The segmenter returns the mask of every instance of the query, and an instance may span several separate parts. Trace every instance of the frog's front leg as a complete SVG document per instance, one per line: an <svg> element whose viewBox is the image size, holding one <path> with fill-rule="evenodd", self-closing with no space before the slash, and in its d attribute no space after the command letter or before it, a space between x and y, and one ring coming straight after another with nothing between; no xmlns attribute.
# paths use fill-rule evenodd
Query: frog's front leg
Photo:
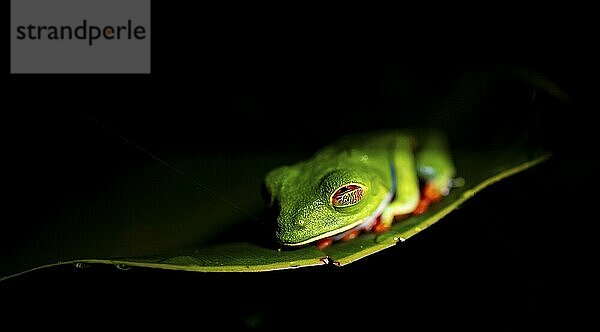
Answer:
<svg viewBox="0 0 600 332"><path fill-rule="evenodd" d="M417 173L423 184L421 190L421 199L412 214L423 214L428 208L430 204L440 200L449 193L452 179L455 174L455 169L446 138L440 132L430 131L420 137L416 153L416 165Z"/></svg>
<svg viewBox="0 0 600 332"><path fill-rule="evenodd" d="M374 229L377 234L388 230L396 217L410 214L418 206L420 197L419 182L415 166L415 159L413 153L413 137L406 135L400 135L394 141L394 146L392 150L391 166L392 178L392 188L395 193L394 199L386 208L382 214Z"/></svg>
<svg viewBox="0 0 600 332"><path fill-rule="evenodd" d="M375 232L380 233L389 230L395 218L406 216L410 214L419 215L427 211L431 204L437 202L449 193L451 181L455 173L455 168L451 158L447 142L442 133L431 131L414 139L417 143L417 149L413 156L413 138L409 136L402 136L396 139L396 145L393 151L393 178L395 175L395 198L384 211L380 219L374 227ZM420 178L422 186L419 185Z"/></svg>

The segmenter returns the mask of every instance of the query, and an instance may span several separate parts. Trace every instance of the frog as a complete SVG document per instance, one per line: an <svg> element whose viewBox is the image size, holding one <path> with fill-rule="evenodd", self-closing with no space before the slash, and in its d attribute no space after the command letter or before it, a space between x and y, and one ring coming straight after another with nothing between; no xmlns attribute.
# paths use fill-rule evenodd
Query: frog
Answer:
<svg viewBox="0 0 600 332"><path fill-rule="evenodd" d="M299 247L313 244L323 250L338 241L349 241L364 233L380 234L389 230L394 222L413 215L421 215L449 194L456 171L447 137L442 131L435 129L421 130L385 130L347 135L320 149L311 158L289 165L279 166L266 174L264 181L266 204L275 211L274 230L274 240L285 247Z"/></svg>

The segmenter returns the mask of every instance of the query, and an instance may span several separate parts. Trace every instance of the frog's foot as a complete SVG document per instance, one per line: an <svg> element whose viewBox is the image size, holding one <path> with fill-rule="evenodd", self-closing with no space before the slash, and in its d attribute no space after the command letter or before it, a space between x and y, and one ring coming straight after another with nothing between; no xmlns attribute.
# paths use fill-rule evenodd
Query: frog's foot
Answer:
<svg viewBox="0 0 600 332"><path fill-rule="evenodd" d="M388 231L391 227L391 225L385 223L379 222L373 227L373 230L376 234L380 234Z"/></svg>
<svg viewBox="0 0 600 332"><path fill-rule="evenodd" d="M371 228L368 230L377 233L375 234L380 234L385 232L391 229L391 226L393 222L399 221L404 219L410 216L410 214L396 214L398 215L393 215L391 220L389 221L391 222L382 222L382 220L381 216L377 218L375 222Z"/></svg>
<svg viewBox="0 0 600 332"><path fill-rule="evenodd" d="M330 237L326 238L324 238L316 242L316 247L321 250L326 248L332 245L333 241L334 240Z"/></svg>
<svg viewBox="0 0 600 332"><path fill-rule="evenodd" d="M347 241L351 240L355 238L362 233L361 229L355 228L345 232L338 237L329 237L321 239L316 242L316 247L321 250L331 246L335 239L336 240Z"/></svg>
<svg viewBox="0 0 600 332"><path fill-rule="evenodd" d="M379 219L377 223L373 226L372 231L376 233L376 234L380 234L385 232L391 229L391 224L382 223ZM396 222L405 219L411 215L412 214L399 214L393 216L393 222Z"/></svg>
<svg viewBox="0 0 600 332"><path fill-rule="evenodd" d="M427 182L423 187L421 195L423 199L424 198L428 199L431 203L435 203L441 200L443 196L442 191L435 187L433 183L431 182Z"/></svg>
<svg viewBox="0 0 600 332"><path fill-rule="evenodd" d="M404 214L399 214L394 216L393 216L390 222L382 222L381 217L377 218L377 219L373 225L371 229L375 234L379 234L384 233L388 231L392 228L392 222L402 219L406 218L408 215Z"/></svg>
<svg viewBox="0 0 600 332"><path fill-rule="evenodd" d="M436 188L432 182L427 182L423 187L421 191L421 196L419 202L416 207L412 214L415 215L421 215L425 213L429 208L431 204L439 202L443 197L443 192Z"/></svg>
<svg viewBox="0 0 600 332"><path fill-rule="evenodd" d="M326 248L332 245L336 241L349 241L354 239L360 235L363 231L368 232L372 231L373 227L370 223L366 225L360 225L344 232L333 236L328 237L318 240L315 244L317 248L321 250Z"/></svg>
<svg viewBox="0 0 600 332"><path fill-rule="evenodd" d="M359 235L361 234L361 229L351 229L345 233L341 239L343 241L347 241L351 240L355 238Z"/></svg>
<svg viewBox="0 0 600 332"><path fill-rule="evenodd" d="M431 201L427 198L422 196L417 206L413 212L411 213L414 215L421 215L425 213L428 209L431 203Z"/></svg>

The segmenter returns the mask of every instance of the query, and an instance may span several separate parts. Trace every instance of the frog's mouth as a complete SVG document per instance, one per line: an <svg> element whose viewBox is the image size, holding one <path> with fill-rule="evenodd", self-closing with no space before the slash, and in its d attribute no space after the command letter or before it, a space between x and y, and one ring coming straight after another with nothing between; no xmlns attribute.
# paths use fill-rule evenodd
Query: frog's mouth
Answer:
<svg viewBox="0 0 600 332"><path fill-rule="evenodd" d="M350 234L363 231L368 232L375 226L386 208L393 199L394 195L394 191L390 191L382 200L382 201L374 211L372 214L355 222L345 226L319 235L304 241L296 243L286 243L286 245L293 246L299 246L324 239L330 239L333 241L337 241L342 239Z"/></svg>

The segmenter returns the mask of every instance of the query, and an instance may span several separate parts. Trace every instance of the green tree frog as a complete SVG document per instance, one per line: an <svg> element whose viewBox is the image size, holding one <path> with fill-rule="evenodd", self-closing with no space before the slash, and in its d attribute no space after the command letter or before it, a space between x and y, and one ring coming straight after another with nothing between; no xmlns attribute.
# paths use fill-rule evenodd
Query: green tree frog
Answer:
<svg viewBox="0 0 600 332"><path fill-rule="evenodd" d="M390 131L359 134L345 137L319 151L310 159L293 165L276 168L267 174L265 181L269 205L278 209L274 238L281 244L287 246L300 246L315 242L320 250L339 240L351 240L363 232L384 232L390 228L393 222L405 216L424 213L431 203L435 203L449 193L455 170L445 136L437 131L429 130L425 132Z"/></svg>

